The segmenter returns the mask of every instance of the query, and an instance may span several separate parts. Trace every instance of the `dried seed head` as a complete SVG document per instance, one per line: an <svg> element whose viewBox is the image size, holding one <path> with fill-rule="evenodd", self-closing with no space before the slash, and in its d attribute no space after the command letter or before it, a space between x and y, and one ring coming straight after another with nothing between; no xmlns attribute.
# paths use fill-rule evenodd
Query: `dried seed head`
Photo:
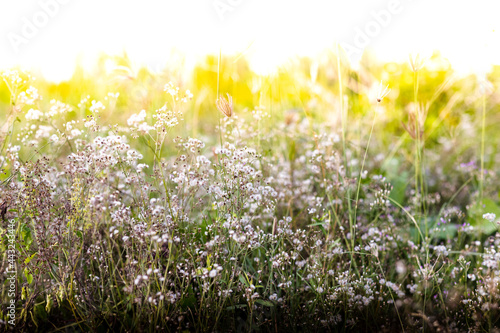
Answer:
<svg viewBox="0 0 500 333"><path fill-rule="evenodd" d="M218 109L228 117L230 117L233 115L232 98L228 93L227 95L228 99L226 100L223 96L219 97L216 101L216 105Z"/></svg>
<svg viewBox="0 0 500 333"><path fill-rule="evenodd" d="M285 113L284 120L286 126L289 126L298 122L299 121L299 117L297 113L293 110L292 110Z"/></svg>

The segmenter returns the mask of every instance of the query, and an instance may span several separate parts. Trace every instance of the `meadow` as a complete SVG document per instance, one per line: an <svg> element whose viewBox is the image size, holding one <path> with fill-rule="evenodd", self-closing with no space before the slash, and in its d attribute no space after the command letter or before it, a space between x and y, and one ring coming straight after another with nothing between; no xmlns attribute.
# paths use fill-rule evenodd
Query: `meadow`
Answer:
<svg viewBox="0 0 500 333"><path fill-rule="evenodd" d="M1 331L100 332L365 332L500 332L500 201L499 100L500 68L493 67L486 76L460 75L437 53L428 59L411 56L409 63L382 63L366 54L358 68L352 68L343 56L329 52L316 59L297 58L267 76L252 72L244 57L209 56L187 71L180 58L158 73L134 66L127 56L103 56L91 73L78 66L71 80L55 84L18 69L2 71L0 83L0 162L2 170L0 192L2 297L0 324Z"/></svg>

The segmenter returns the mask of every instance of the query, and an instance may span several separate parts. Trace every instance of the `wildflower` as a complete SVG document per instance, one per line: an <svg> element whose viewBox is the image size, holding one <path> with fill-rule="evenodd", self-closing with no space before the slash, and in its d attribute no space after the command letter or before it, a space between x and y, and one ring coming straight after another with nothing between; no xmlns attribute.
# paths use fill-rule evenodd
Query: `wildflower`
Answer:
<svg viewBox="0 0 500 333"><path fill-rule="evenodd" d="M81 131L77 129L72 129L71 131L71 135L72 137L76 137L81 135Z"/></svg>
<svg viewBox="0 0 500 333"><path fill-rule="evenodd" d="M105 107L102 103L103 102L92 100L91 105L89 109L90 111L94 113L98 113L102 111L104 111Z"/></svg>
<svg viewBox="0 0 500 333"><path fill-rule="evenodd" d="M179 120L177 116L183 115L179 112L175 112L170 110L168 110L166 105L165 105L155 111L156 115L153 115L153 119L155 120L154 127L158 130L166 130L166 128L170 128L176 126L179 122Z"/></svg>
<svg viewBox="0 0 500 333"><path fill-rule="evenodd" d="M88 128L96 128L97 124L95 120L91 117L88 117L86 121L84 122L84 126Z"/></svg>
<svg viewBox="0 0 500 333"><path fill-rule="evenodd" d="M137 165L137 170L138 172L142 172L144 168L149 168L149 165L145 164L141 164L143 163Z"/></svg>
<svg viewBox="0 0 500 333"><path fill-rule="evenodd" d="M299 261L296 263L299 268L302 268L306 265L307 261L305 260L301 260L303 261Z"/></svg>
<svg viewBox="0 0 500 333"><path fill-rule="evenodd" d="M31 109L26 113L25 118L28 120L36 120L41 119L39 118L44 115L43 114L41 111L35 109Z"/></svg>
<svg viewBox="0 0 500 333"><path fill-rule="evenodd" d="M169 94L173 97L177 96L178 94L179 88L175 86L174 85L172 82L168 82L164 87L164 91Z"/></svg>
<svg viewBox="0 0 500 333"><path fill-rule="evenodd" d="M139 114L133 114L128 118L127 123L130 126L137 127L145 120L146 116L146 112L145 110L141 110Z"/></svg>
<svg viewBox="0 0 500 333"><path fill-rule="evenodd" d="M187 101L192 99L193 98L193 94L189 91L191 90L186 90L185 95L181 100L182 100L182 102L186 103Z"/></svg>
<svg viewBox="0 0 500 333"><path fill-rule="evenodd" d="M449 252L448 253L448 249L445 246L441 245L437 246L435 246L434 249L439 255L442 255L447 256Z"/></svg>
<svg viewBox="0 0 500 333"><path fill-rule="evenodd" d="M396 271L397 273L401 275L405 274L407 269L405 264L403 260L400 260L396 262L396 267L395 265Z"/></svg>
<svg viewBox="0 0 500 333"><path fill-rule="evenodd" d="M494 213L485 213L487 214L483 214L483 219L485 219L489 221L489 222L493 222L495 220L496 216Z"/></svg>
<svg viewBox="0 0 500 333"><path fill-rule="evenodd" d="M127 159L128 161L132 161L136 160L144 158L143 157L143 155L134 150L128 150L127 153Z"/></svg>
<svg viewBox="0 0 500 333"><path fill-rule="evenodd" d="M58 114L62 114L73 111L71 106L56 100L51 100L50 103L50 108L46 115L50 117L53 117Z"/></svg>
<svg viewBox="0 0 500 333"><path fill-rule="evenodd" d="M408 284L406 287L407 287L410 292L410 293L414 294L417 290L418 286L417 284L413 284L413 285Z"/></svg>
<svg viewBox="0 0 500 333"><path fill-rule="evenodd" d="M17 102L22 105L34 105L36 101L41 99L41 98L36 88L30 86L27 90L20 93L18 97L18 101Z"/></svg>
<svg viewBox="0 0 500 333"><path fill-rule="evenodd" d="M227 93L228 98L227 100L223 97L222 96L216 100L216 105L218 109L228 117L231 117L233 114L232 97L228 94Z"/></svg>

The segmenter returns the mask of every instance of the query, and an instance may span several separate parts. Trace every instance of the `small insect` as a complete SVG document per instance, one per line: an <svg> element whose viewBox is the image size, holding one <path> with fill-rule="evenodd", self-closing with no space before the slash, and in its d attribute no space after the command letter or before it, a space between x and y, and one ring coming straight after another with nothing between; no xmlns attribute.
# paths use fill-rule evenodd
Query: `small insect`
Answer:
<svg viewBox="0 0 500 333"><path fill-rule="evenodd" d="M231 117L233 114L232 98L228 93L227 95L227 99L221 96L216 101L216 105L218 109L228 117Z"/></svg>

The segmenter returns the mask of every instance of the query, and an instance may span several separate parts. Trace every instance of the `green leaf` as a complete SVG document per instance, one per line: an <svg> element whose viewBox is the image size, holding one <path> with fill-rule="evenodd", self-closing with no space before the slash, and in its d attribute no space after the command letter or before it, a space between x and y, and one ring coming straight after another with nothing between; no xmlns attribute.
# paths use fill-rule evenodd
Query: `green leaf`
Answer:
<svg viewBox="0 0 500 333"><path fill-rule="evenodd" d="M454 239L458 231L458 226L455 224L445 224L438 227L441 230L437 231L433 231L432 236L434 237L432 238L445 239Z"/></svg>
<svg viewBox="0 0 500 333"><path fill-rule="evenodd" d="M325 223L324 221L320 222L319 222L307 225L309 227L315 226L319 226L324 227Z"/></svg>
<svg viewBox="0 0 500 333"><path fill-rule="evenodd" d="M225 309L228 311L229 311L233 310L247 307L247 304L240 304L238 305L230 306Z"/></svg>
<svg viewBox="0 0 500 333"><path fill-rule="evenodd" d="M36 318L41 320L44 322L47 320L48 316L47 312L44 305L45 303L45 301L37 304L35 304L34 311L34 313Z"/></svg>
<svg viewBox="0 0 500 333"><path fill-rule="evenodd" d="M207 269L210 270L212 269L211 260L210 261L211 255L210 253L207 257L206 261L207 263Z"/></svg>
<svg viewBox="0 0 500 333"><path fill-rule="evenodd" d="M482 206L479 203L474 205L469 209L468 214L468 222L477 230L485 234L491 234L498 230L497 222L491 222L483 218L483 214L487 213L491 213L495 214L500 219L500 207L492 200L488 198L484 198Z"/></svg>
<svg viewBox="0 0 500 333"><path fill-rule="evenodd" d="M401 171L401 164L399 160L395 158L393 158L384 163L382 170L387 179L393 188L389 196L389 197L401 205L404 202L406 189L409 183L409 173L406 171Z"/></svg>
<svg viewBox="0 0 500 333"><path fill-rule="evenodd" d="M21 232L22 238L25 243L27 249L29 249L30 246L33 240L30 228L25 224L22 227Z"/></svg>
<svg viewBox="0 0 500 333"><path fill-rule="evenodd" d="M241 274L239 276L239 281L243 284L248 287L249 285L249 284L246 278Z"/></svg>
<svg viewBox="0 0 500 333"><path fill-rule="evenodd" d="M315 223L309 224L308 227L320 226L319 227L320 229L326 236L327 232L327 231L325 227L326 223L326 221L323 221L316 218L313 218L313 221L317 222Z"/></svg>
<svg viewBox="0 0 500 333"><path fill-rule="evenodd" d="M28 269L26 267L24 270L24 274L27 280L28 284L31 284L33 281L33 275L29 273Z"/></svg>
<svg viewBox="0 0 500 333"><path fill-rule="evenodd" d="M24 261L25 264L28 264L34 257L37 253L36 252L34 253L29 257L27 257Z"/></svg>
<svg viewBox="0 0 500 333"><path fill-rule="evenodd" d="M209 223L208 221L204 219L201 224L200 227L200 231L196 233L196 238L200 241L204 243L205 243L208 241L207 236L205 233L207 232Z"/></svg>
<svg viewBox="0 0 500 333"><path fill-rule="evenodd" d="M189 309L187 308L194 309L196 306L196 299L194 295L194 292L191 286L188 288L188 292L186 296L185 294L181 302L181 307L185 310Z"/></svg>
<svg viewBox="0 0 500 333"><path fill-rule="evenodd" d="M258 304L269 307L274 307L274 303L273 303L270 301L258 299L255 302Z"/></svg>

